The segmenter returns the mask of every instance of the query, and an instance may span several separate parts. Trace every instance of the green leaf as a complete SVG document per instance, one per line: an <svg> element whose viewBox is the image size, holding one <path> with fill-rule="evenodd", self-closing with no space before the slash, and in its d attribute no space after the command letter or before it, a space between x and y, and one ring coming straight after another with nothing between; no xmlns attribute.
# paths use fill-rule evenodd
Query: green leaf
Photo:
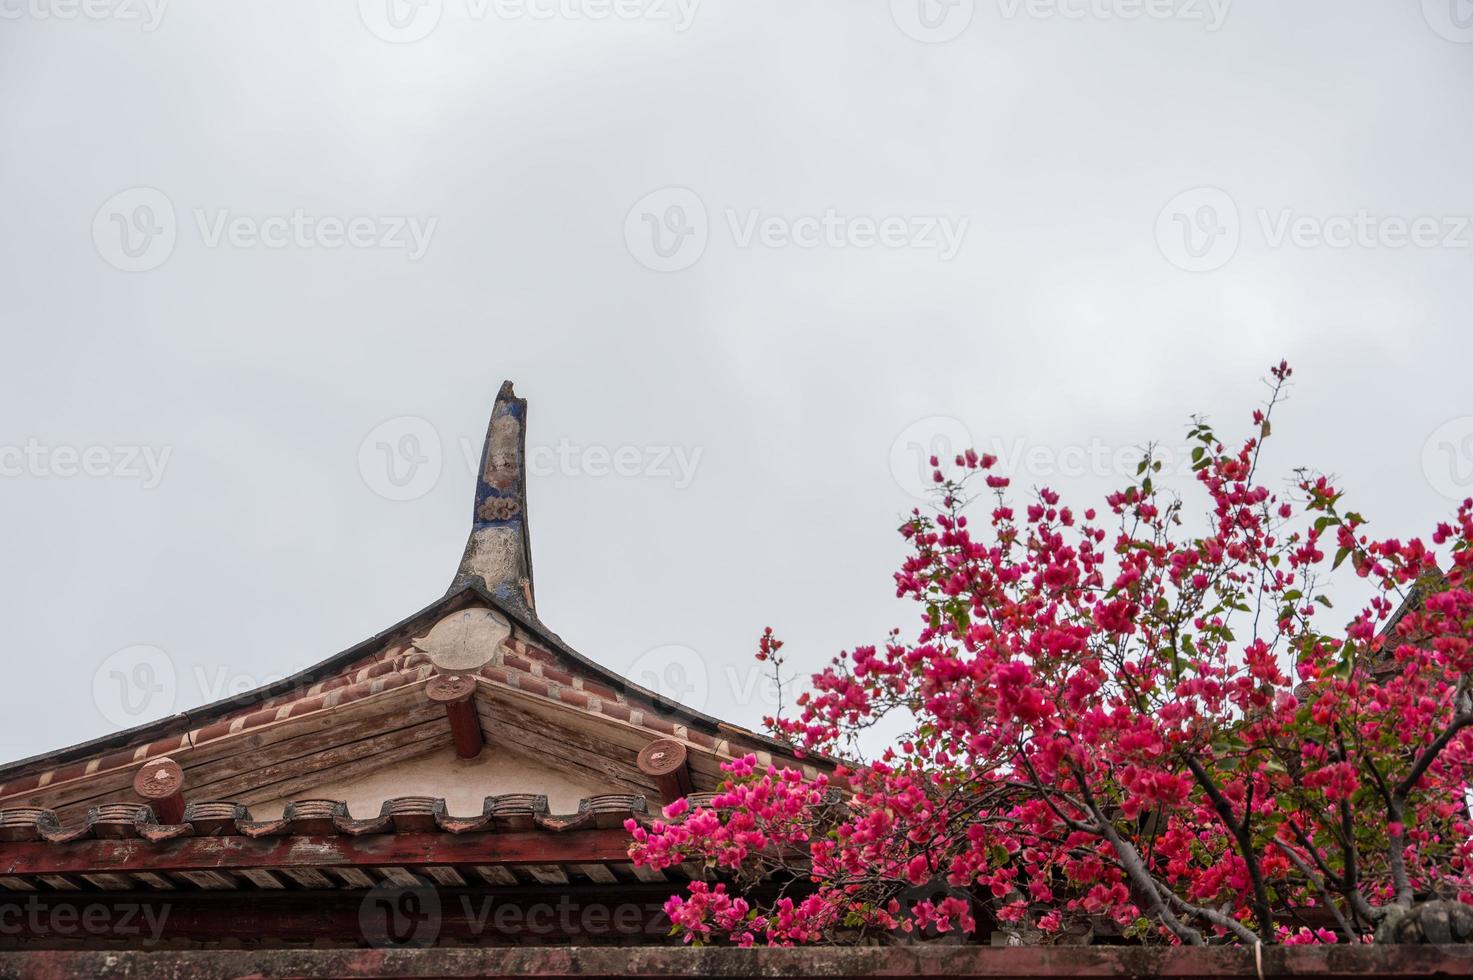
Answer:
<svg viewBox="0 0 1473 980"><path fill-rule="evenodd" d="M1350 554L1352 550L1349 546L1339 548L1332 563L1332 570L1337 569Z"/></svg>

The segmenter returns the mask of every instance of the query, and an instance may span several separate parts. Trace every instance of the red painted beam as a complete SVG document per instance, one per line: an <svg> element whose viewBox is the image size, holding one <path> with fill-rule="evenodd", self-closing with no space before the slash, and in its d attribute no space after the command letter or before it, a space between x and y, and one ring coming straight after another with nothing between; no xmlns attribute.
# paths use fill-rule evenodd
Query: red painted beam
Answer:
<svg viewBox="0 0 1473 980"><path fill-rule="evenodd" d="M84 840L60 844L37 841L0 844L0 875L109 873L136 870L166 871L322 867L475 865L627 862L630 835L622 829L595 829L562 832L532 831L454 835L446 833L403 833L352 837L302 836L253 839L239 836L189 837L158 843L137 839Z"/></svg>
<svg viewBox="0 0 1473 980"><path fill-rule="evenodd" d="M55 943L89 943L218 945L231 942L333 945L476 944L544 942L678 944L662 907L677 886L622 882L617 885L569 886L553 889L535 886L463 888L404 887L385 882L373 890L304 891L282 890L241 891L40 892L0 894L0 948Z"/></svg>
<svg viewBox="0 0 1473 980"><path fill-rule="evenodd" d="M182 769L176 761L167 757L162 757L145 764L135 775L133 784L135 792L151 806L159 822L166 824L177 824L182 822L186 804L182 794L184 779Z"/></svg>
<svg viewBox="0 0 1473 980"><path fill-rule="evenodd" d="M474 701L477 683L473 676L455 674L451 675L435 675L427 684L426 691L429 701L444 704L452 734L453 742L458 756L467 759L477 757L483 745L483 736Z"/></svg>
<svg viewBox="0 0 1473 980"><path fill-rule="evenodd" d="M673 739L659 739L647 745L637 756L637 767L645 774L651 777L664 800L670 802L692 793L693 786L688 765L688 754L684 745Z"/></svg>

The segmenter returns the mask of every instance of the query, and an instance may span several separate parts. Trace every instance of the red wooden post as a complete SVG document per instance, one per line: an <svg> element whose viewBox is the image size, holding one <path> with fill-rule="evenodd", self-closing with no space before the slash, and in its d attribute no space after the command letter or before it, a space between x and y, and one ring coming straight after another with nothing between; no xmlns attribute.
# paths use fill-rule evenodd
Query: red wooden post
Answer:
<svg viewBox="0 0 1473 980"><path fill-rule="evenodd" d="M472 676L461 674L438 674L430 678L426 688L427 695L430 700L445 705L455 747L458 756L467 759L477 757L483 745L483 736L474 702L476 682Z"/></svg>
<svg viewBox="0 0 1473 980"><path fill-rule="evenodd" d="M162 757L145 763L135 775L133 783L135 792L150 804L159 822L167 824L177 824L183 822L185 804L182 793L184 779L181 766L170 758Z"/></svg>
<svg viewBox="0 0 1473 980"><path fill-rule="evenodd" d="M687 749L683 744L673 739L659 739L645 746L638 755L637 763L640 771L652 778L659 792L667 802L687 795L693 790L687 759Z"/></svg>

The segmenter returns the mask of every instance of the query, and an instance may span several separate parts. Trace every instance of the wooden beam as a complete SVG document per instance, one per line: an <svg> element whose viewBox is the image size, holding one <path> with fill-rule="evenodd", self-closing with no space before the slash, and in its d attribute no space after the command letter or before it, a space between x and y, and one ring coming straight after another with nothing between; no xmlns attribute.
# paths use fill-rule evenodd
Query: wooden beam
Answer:
<svg viewBox="0 0 1473 980"><path fill-rule="evenodd" d="M370 835L359 837L296 836L253 839L239 836L187 837L165 842L151 842L141 839L96 839L57 844L42 841L5 843L0 849L0 875L116 873L137 870L156 872L289 868L472 865L591 863L628 863L629 833L621 828L572 831L514 831L457 835L446 833L409 833Z"/></svg>
<svg viewBox="0 0 1473 980"><path fill-rule="evenodd" d="M457 755L464 759L476 758L483 745L483 737L474 700L478 685L475 677L467 674L438 674L429 680L426 687L427 697L433 702L443 704L448 718Z"/></svg>
<svg viewBox="0 0 1473 980"><path fill-rule="evenodd" d="M682 743L672 739L660 739L648 744L638 755L638 765L641 771L652 778L661 794L667 802L686 796L692 791L692 782L687 760L687 750Z"/></svg>
<svg viewBox="0 0 1473 980"><path fill-rule="evenodd" d="M137 772L133 781L134 790L152 809L159 822L167 824L177 824L183 821L185 803L182 793L184 778L181 766L171 758L163 757L145 763Z"/></svg>
<svg viewBox="0 0 1473 980"><path fill-rule="evenodd" d="M525 885L514 888L436 887L419 876L402 884L386 881L366 896L362 890L307 891L272 887L244 892L214 891L89 893L81 900L76 893L37 892L21 896L0 896L0 910L8 928L0 933L0 948L54 943L209 945L282 942L351 946L387 939L386 930L401 940L491 945L574 941L582 945L670 942L671 923L662 910L674 886L623 882L614 888L586 885L545 886ZM82 929L81 909L88 910L88 929Z"/></svg>

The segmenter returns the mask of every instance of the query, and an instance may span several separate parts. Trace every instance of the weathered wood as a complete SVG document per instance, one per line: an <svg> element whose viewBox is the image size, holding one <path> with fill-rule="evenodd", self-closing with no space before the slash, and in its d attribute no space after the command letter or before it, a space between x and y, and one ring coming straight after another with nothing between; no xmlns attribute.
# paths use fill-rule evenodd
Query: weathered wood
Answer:
<svg viewBox="0 0 1473 980"><path fill-rule="evenodd" d="M693 788L687 761L688 754L684 744L672 739L658 739L642 749L638 757L638 765L641 771L653 779L659 792L667 803L690 794Z"/></svg>
<svg viewBox="0 0 1473 980"><path fill-rule="evenodd" d="M596 785L607 786L610 790L643 794L654 790L653 782L641 774L635 766L623 764L594 750L579 747L560 730L542 722L540 727L512 723L500 713L482 703L478 705L480 721L489 741L496 745L516 745L543 764L563 771Z"/></svg>
<svg viewBox="0 0 1473 980"><path fill-rule="evenodd" d="M70 875L125 872L134 869L158 872L219 870L397 866L415 868L437 865L487 865L627 862L630 836L623 828L556 832L539 831L463 834L425 833L386 834L357 837L187 837L164 842L129 839L81 840L58 845L42 841L6 843L0 850L0 875Z"/></svg>
<svg viewBox="0 0 1473 980"><path fill-rule="evenodd" d="M672 888L627 884L615 890L585 885L544 886L529 884L510 889L460 885L429 890L424 876L407 876L402 882L384 881L377 892L365 896L362 891L307 891L273 887L243 896L220 890L172 893L126 892L88 896L92 925L84 934L74 915L51 916L51 909L76 910L77 896L44 892L0 898L8 928L0 932L0 947L61 942L74 945L87 940L188 946L272 942L310 943L325 947L362 945L387 924L398 926L404 939L417 925L423 928L419 941L484 944L575 941L583 944L680 942L669 936L670 926L662 907ZM408 905L397 890L423 890L419 919L393 918ZM39 914L27 914L27 904Z"/></svg>
<svg viewBox="0 0 1473 980"><path fill-rule="evenodd" d="M483 743L482 731L474 701L478 684L474 677L462 674L438 675L430 679L426 687L426 695L431 702L444 705L457 755L465 759L475 758L481 750Z"/></svg>
<svg viewBox="0 0 1473 980"><path fill-rule="evenodd" d="M384 731L384 717L392 718L396 729L437 718L437 709L425 703L416 685L299 718L288 719L173 753L195 798L211 798L204 788L261 765L362 739ZM123 799L130 791L136 766L129 766L2 801L6 805L30 805L54 808L64 825L76 825L91 806Z"/></svg>
<svg viewBox="0 0 1473 980"><path fill-rule="evenodd" d="M534 730L544 730L553 726L572 745L627 764L638 774L637 755L653 737L648 730L605 715L590 713L522 692L487 684L478 699L484 719L487 707L492 706L513 724ZM698 790L715 790L726 778L720 767L726 758L698 748L689 749L688 763ZM633 778L653 788L653 782L641 774Z"/></svg>
<svg viewBox="0 0 1473 980"><path fill-rule="evenodd" d="M301 756L273 762L201 788L193 794L199 799L233 800L256 802L282 798L327 781L347 777L349 765L371 757L384 761L391 751L410 749L411 755L430 750L434 745L449 742L442 721L435 719L404 728L397 728L372 737L337 745Z"/></svg>
<svg viewBox="0 0 1473 980"><path fill-rule="evenodd" d="M144 764L138 771L133 780L134 791L151 806L156 817L161 823L174 824L182 823L185 803L182 793L184 778L182 770L178 763L171 758L162 757Z"/></svg>

